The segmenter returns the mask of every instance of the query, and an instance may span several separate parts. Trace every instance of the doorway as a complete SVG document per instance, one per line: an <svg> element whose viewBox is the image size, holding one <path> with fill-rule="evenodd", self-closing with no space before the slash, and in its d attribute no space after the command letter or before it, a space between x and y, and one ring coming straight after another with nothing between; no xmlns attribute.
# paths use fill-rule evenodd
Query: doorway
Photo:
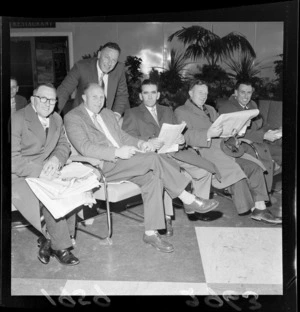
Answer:
<svg viewBox="0 0 300 312"><path fill-rule="evenodd" d="M57 36L14 36L10 38L11 66L11 75L17 79L19 86L19 94L24 96L28 101L33 91L40 83L52 83L57 88L65 77L70 67L68 36Z"/></svg>

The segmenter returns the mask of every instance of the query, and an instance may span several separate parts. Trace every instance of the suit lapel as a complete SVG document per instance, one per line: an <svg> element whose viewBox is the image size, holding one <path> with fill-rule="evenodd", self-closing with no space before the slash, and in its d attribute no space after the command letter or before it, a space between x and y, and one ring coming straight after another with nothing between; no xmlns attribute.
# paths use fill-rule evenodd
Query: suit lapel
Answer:
<svg viewBox="0 0 300 312"><path fill-rule="evenodd" d="M160 127L155 120L152 115L149 111L144 104L141 104L139 107L141 111L143 114L143 118L146 123L150 123L154 125L156 127L160 129ZM157 110L158 119L159 121L159 114Z"/></svg>
<svg viewBox="0 0 300 312"><path fill-rule="evenodd" d="M32 104L30 104L25 107L25 118L28 123L28 128L39 140L42 143L46 141L46 135L43 127L37 115L37 114L32 107Z"/></svg>
<svg viewBox="0 0 300 312"><path fill-rule="evenodd" d="M48 143L52 141L53 137L54 137L56 132L58 129L58 127L55 119L52 113L50 117L50 119L48 133L46 141L46 145L47 147Z"/></svg>

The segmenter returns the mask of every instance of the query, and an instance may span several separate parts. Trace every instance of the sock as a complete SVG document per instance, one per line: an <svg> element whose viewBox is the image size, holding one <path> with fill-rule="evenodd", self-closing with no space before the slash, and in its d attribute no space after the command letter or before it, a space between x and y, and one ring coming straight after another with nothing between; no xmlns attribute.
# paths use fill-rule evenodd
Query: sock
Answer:
<svg viewBox="0 0 300 312"><path fill-rule="evenodd" d="M178 197L179 197L179 198L183 203L188 205L192 203L195 199L195 195L191 194L184 190Z"/></svg>
<svg viewBox="0 0 300 312"><path fill-rule="evenodd" d="M153 235L157 232L154 230L147 230L149 231L145 231L145 234L149 236Z"/></svg>
<svg viewBox="0 0 300 312"><path fill-rule="evenodd" d="M261 210L265 210L266 208L265 202L263 201L256 201L255 204L255 209Z"/></svg>

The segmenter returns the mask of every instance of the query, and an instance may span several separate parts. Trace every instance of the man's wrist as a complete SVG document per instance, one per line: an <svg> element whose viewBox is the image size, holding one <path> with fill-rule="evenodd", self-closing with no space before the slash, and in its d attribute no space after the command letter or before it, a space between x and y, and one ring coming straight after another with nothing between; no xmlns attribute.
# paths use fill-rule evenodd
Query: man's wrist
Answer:
<svg viewBox="0 0 300 312"><path fill-rule="evenodd" d="M142 149L142 145L146 142L143 140L139 140L137 144L138 149Z"/></svg>

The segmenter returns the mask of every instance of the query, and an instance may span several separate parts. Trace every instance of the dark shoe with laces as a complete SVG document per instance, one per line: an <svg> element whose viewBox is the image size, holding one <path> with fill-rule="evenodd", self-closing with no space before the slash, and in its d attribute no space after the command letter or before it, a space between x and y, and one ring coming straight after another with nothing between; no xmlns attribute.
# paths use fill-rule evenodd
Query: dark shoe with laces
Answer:
<svg viewBox="0 0 300 312"><path fill-rule="evenodd" d="M43 236L40 236L37 241L38 245L38 247L40 247L37 258L44 264L48 264L50 260L51 250L51 241Z"/></svg>
<svg viewBox="0 0 300 312"><path fill-rule="evenodd" d="M160 235L156 232L152 235L148 235L144 234L143 239L144 242L148 244L150 244L158 250L162 252L169 253L174 251L174 248L172 244L161 239Z"/></svg>
<svg viewBox="0 0 300 312"><path fill-rule="evenodd" d="M189 214L197 212L200 213L206 213L210 211L215 209L219 204L219 202L213 199L203 199L199 197L196 196L194 201L190 204L184 204L184 208L186 213Z"/></svg>
<svg viewBox="0 0 300 312"><path fill-rule="evenodd" d="M80 263L79 259L75 257L69 249L53 250L52 248L51 256L56 258L61 264L65 265L72 266L76 265Z"/></svg>

